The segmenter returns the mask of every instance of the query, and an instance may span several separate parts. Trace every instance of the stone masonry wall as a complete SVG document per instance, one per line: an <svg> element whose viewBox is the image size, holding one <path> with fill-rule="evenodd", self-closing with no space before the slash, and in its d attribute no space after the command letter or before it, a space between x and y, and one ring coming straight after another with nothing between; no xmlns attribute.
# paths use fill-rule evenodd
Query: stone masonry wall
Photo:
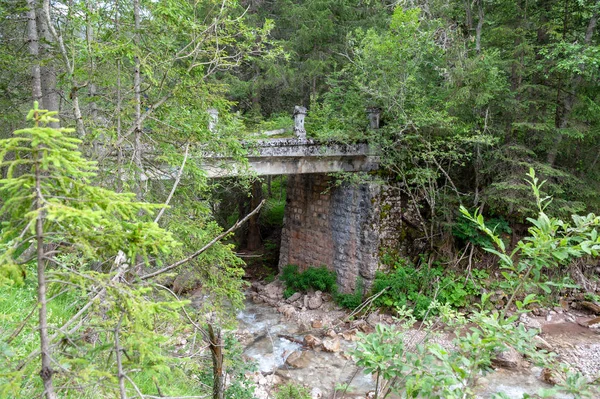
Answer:
<svg viewBox="0 0 600 399"><path fill-rule="evenodd" d="M289 175L287 189L287 201L282 236L279 269L288 264L298 265L301 271L309 267L324 265L337 272L340 290L352 293L359 275L367 289L371 284L378 266L379 234L380 211L378 199L379 187L369 182L355 186L344 184L338 187L332 185L332 179L324 174Z"/></svg>

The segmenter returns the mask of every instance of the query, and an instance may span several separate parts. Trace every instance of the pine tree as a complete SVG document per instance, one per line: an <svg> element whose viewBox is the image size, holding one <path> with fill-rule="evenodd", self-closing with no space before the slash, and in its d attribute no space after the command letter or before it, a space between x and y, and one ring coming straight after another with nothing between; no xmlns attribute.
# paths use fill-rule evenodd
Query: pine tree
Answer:
<svg viewBox="0 0 600 399"><path fill-rule="evenodd" d="M39 109L37 101L26 119L33 121L34 127L15 131L14 137L0 141L0 166L4 169L6 178L0 180L0 191L3 201L0 213L3 219L1 241L9 244L0 257L0 276L22 282L25 262L35 260L37 265L41 372L46 399L57 398L52 380L54 373L51 340L49 336L47 302L48 273L55 269L66 274L63 280L77 276L89 279L83 274L64 265L60 260L60 255L73 254L84 260L109 260L118 252L120 261L115 262L118 268L116 279L122 278L126 270L126 259L133 260L138 256L146 259L151 255L169 251L176 244L171 235L155 223L139 221L137 216L140 211L150 212L161 205L157 205L135 202L135 194L118 193L90 184L97 168L94 162L84 159L77 149L80 140L68 136L73 130L48 127L50 123L56 122L55 113ZM116 309L136 308L135 300L140 298L138 290L132 289L122 296L127 298ZM27 246L35 248L37 253L29 259L20 257ZM122 314L119 310L115 316L121 326Z"/></svg>

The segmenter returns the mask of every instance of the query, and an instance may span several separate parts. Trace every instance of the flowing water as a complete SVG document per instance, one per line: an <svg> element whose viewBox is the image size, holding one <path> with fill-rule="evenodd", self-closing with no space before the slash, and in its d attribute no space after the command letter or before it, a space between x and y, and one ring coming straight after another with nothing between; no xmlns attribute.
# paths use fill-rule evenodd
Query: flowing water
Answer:
<svg viewBox="0 0 600 399"><path fill-rule="evenodd" d="M286 335L301 341L307 332L301 331L298 325L288 320L269 306L248 302L245 310L238 314L239 331L245 330L250 339L246 340L245 355L255 360L260 371L264 374L274 373L284 379L288 379L308 386L312 389L321 392L324 398L329 397L335 388L347 382L349 386L344 398L365 398L368 393L375 391L375 380L372 375L366 374L359 370L350 359L342 353L355 347L355 343L341 340L341 351L337 353L330 353L322 351L303 351L304 368L291 368L286 365L285 360L293 351L302 351L302 346L278 335ZM540 369L533 368L531 371L523 370L516 371L500 370L482 377L478 389L478 398L491 398L494 392L503 392L510 398L522 398L524 394L533 394L541 388L551 387L538 380ZM568 398L568 396L557 396L557 398ZM337 398L343 397L338 394Z"/></svg>

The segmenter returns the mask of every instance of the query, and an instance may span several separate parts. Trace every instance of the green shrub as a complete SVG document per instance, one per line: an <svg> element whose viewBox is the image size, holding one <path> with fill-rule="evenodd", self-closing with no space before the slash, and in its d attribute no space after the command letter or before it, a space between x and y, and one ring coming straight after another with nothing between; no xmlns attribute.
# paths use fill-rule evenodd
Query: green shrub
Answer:
<svg viewBox="0 0 600 399"><path fill-rule="evenodd" d="M359 277L357 277L354 293L348 294L340 293L336 293L334 296L336 303L340 306L350 309L355 309L361 305L363 298L363 294L364 284L363 280Z"/></svg>
<svg viewBox="0 0 600 399"><path fill-rule="evenodd" d="M303 272L298 272L298 266L294 265L288 265L283 268L280 279L284 282L287 291L291 292L290 296L295 292L305 292L310 289L313 289L334 294L337 292L336 277L335 272L329 270L324 266L316 268L309 268Z"/></svg>
<svg viewBox="0 0 600 399"><path fill-rule="evenodd" d="M288 382L280 387L273 397L276 399L310 399L310 394L307 388L303 387L292 382Z"/></svg>
<svg viewBox="0 0 600 399"><path fill-rule="evenodd" d="M377 272L372 288L372 293L375 294L385 290L374 302L376 306L388 308L398 308L411 304L417 317L423 317L433 299L439 302L448 304L453 308L465 307L473 297L479 297L482 288L481 281L488 277L487 271L479 270L473 270L473 278L466 281L451 271L446 271L442 266L436 266L416 268L405 260L384 255L383 260L392 264L392 270L386 273L382 272Z"/></svg>

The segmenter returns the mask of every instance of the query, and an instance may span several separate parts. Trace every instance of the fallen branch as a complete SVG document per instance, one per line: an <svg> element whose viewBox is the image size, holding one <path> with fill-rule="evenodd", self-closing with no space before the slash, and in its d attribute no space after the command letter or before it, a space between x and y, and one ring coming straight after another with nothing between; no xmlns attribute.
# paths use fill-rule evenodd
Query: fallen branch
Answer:
<svg viewBox="0 0 600 399"><path fill-rule="evenodd" d="M246 221L260 210L266 201L267 200L263 200L253 211L237 222L230 228L216 237L203 247L202 248L186 258L174 263L159 270L145 275L140 277L141 280L145 280L151 278L169 271L190 261L197 257L210 248L219 241L243 225ZM139 264L135 266L138 267L144 264Z"/></svg>

